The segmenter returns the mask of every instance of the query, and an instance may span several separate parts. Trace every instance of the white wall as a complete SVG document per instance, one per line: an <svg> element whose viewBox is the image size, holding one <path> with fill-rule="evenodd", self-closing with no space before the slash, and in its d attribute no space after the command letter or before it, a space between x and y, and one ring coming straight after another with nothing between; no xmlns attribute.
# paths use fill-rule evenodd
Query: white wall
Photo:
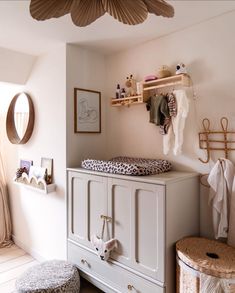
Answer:
<svg viewBox="0 0 235 293"><path fill-rule="evenodd" d="M234 56L235 48L235 12L233 12L186 29L120 53L107 57L107 67L109 71L107 77L108 95L113 97L117 83L125 80L126 76L132 73L138 80L142 80L146 75L155 74L160 65L167 64L174 70L175 66L178 62L184 62L187 66L193 81L198 97L195 105L192 98L192 93L190 89L188 94L190 102L190 113L185 127L183 153L179 156L170 155L164 156L162 150L162 138L156 126L148 122L150 116L143 105L138 105L128 108L107 108L108 142L109 157L117 155L126 155L156 158L168 158L173 164L174 168L195 170L204 173L209 171L212 164L202 164L197 157L205 158L205 152L200 150L198 146L198 132L202 129L201 122L203 118L208 117L211 121L211 129L220 128L219 119L224 116L229 117L229 128L235 130L235 110L234 95L235 89L234 76L235 60ZM208 221L207 197L202 191L202 207L201 226L203 235L211 233ZM216 153L213 158L225 155L222 153ZM233 161L235 158L235 152L229 156Z"/></svg>
<svg viewBox="0 0 235 293"><path fill-rule="evenodd" d="M6 137L5 124L6 111L12 97L21 88L16 88L9 85L0 85L1 102L1 136L3 144L3 154L6 164L6 172L10 195L11 210L13 221L13 232L16 242L38 257L43 259L56 258L66 258L66 209L65 200L66 178L66 110L66 57L65 46L63 46L42 56L38 57L28 81L23 89L31 95L35 109L35 127L31 138L26 145L12 145ZM41 157L53 158L54 162L54 181L57 186L56 192L47 194L47 195L32 191L25 188L14 185L12 181L20 159L29 159L34 161L34 165L40 165Z"/></svg>
<svg viewBox="0 0 235 293"><path fill-rule="evenodd" d="M73 45L67 45L66 77L67 95L67 167L75 167L79 166L82 159L89 158L97 158L101 159L106 157L106 129L107 127L105 121L105 102L106 104L105 95L105 85L106 87L105 79L106 73L105 60L104 56L95 52ZM101 133L74 133L74 87L85 89L93 90L101 92Z"/></svg>
<svg viewBox="0 0 235 293"><path fill-rule="evenodd" d="M22 85L26 83L29 77L36 57L27 54L21 53L7 49L3 48L0 48L0 81L4 82L8 82L18 84L22 84Z"/></svg>

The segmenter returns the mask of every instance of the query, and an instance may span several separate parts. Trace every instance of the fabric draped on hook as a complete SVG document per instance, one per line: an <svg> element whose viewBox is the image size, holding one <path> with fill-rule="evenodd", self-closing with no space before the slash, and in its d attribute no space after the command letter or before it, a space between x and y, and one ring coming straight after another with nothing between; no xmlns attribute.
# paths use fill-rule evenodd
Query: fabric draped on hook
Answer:
<svg viewBox="0 0 235 293"><path fill-rule="evenodd" d="M232 162L227 159L222 158L218 160L212 169L207 179L210 186L209 201L212 205L213 222L214 234L216 239L223 238L228 238L228 244L235 247L235 236L233 235L235 230L235 182L234 178L235 174L235 168Z"/></svg>

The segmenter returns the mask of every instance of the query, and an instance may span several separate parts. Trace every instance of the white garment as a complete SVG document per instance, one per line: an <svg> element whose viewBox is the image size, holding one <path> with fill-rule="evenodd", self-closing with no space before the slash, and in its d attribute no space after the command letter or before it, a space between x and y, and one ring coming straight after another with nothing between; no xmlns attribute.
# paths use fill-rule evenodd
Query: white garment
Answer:
<svg viewBox="0 0 235 293"><path fill-rule="evenodd" d="M200 293L227 293L231 292L230 289L230 284L229 280L220 278L218 278L201 273L200 276Z"/></svg>
<svg viewBox="0 0 235 293"><path fill-rule="evenodd" d="M207 180L210 186L209 202L213 201L212 202L213 212L213 222L215 237L217 239L221 237L226 238L228 235L228 228L229 220L228 222L229 214L229 205L230 199L232 192L233 182L234 180L235 170L234 166L232 162L226 159L221 159L216 162L209 175Z"/></svg>
<svg viewBox="0 0 235 293"><path fill-rule="evenodd" d="M234 247L235 249L235 179L233 182L232 192L230 200L230 209L229 224L228 239L227 244Z"/></svg>
<svg viewBox="0 0 235 293"><path fill-rule="evenodd" d="M185 121L187 117L189 109L189 104L187 96L185 90L175 90L173 93L175 96L177 104L177 113L176 117L172 117L171 123L172 122L171 126L170 126L167 134L163 136L163 152L166 156L168 154L171 146L171 142L174 136L174 138L175 138L173 151L176 156L182 152L183 138L183 134L185 123Z"/></svg>

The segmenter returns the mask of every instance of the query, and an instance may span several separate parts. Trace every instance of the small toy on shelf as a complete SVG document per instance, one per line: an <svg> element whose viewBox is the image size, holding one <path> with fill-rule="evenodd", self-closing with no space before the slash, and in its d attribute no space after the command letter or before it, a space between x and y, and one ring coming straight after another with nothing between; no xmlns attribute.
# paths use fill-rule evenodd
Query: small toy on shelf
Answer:
<svg viewBox="0 0 235 293"><path fill-rule="evenodd" d="M158 75L157 73L158 78L163 78L172 76L171 75L171 73L169 67L166 65L162 65L158 70Z"/></svg>
<svg viewBox="0 0 235 293"><path fill-rule="evenodd" d="M17 179L21 177L23 173L26 173L26 175L28 171L26 167L22 167L24 168L18 168L16 172L16 177Z"/></svg>
<svg viewBox="0 0 235 293"><path fill-rule="evenodd" d="M178 65L177 63L176 70L176 75L181 74L187 74L187 70L185 64L183 63L179 63Z"/></svg>
<svg viewBox="0 0 235 293"><path fill-rule="evenodd" d="M144 78L145 82L156 80L158 79L157 76L153 75L149 75Z"/></svg>
<svg viewBox="0 0 235 293"><path fill-rule="evenodd" d="M133 75L130 75L129 78L128 76L125 84L127 88L127 97L134 96L137 94L136 80L133 77Z"/></svg>

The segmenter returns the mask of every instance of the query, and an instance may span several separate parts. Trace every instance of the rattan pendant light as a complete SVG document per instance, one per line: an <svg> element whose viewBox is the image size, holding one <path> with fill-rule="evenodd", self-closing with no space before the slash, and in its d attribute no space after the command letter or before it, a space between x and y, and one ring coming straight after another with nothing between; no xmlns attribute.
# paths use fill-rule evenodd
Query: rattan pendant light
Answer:
<svg viewBox="0 0 235 293"><path fill-rule="evenodd" d="M74 24L81 27L87 26L106 13L106 12L122 23L130 25L135 25L144 22L147 17L148 13L152 13L158 16L170 17L174 17L174 8L163 0L48 0L31 0L30 7L30 12L32 17L37 20L44 20L52 18L57 18L70 13Z"/></svg>

